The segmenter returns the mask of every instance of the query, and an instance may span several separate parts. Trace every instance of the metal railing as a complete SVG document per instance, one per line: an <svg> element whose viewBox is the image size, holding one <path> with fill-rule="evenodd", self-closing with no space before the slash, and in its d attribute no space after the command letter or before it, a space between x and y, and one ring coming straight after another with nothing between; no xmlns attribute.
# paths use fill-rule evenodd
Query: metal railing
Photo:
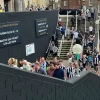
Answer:
<svg viewBox="0 0 100 100"><path fill-rule="evenodd" d="M62 48L62 45L64 40L64 36L63 34L60 44L58 51L58 55L57 53L58 57L60 57L61 52Z"/></svg>
<svg viewBox="0 0 100 100"><path fill-rule="evenodd" d="M72 49L74 42L74 35L73 37L70 49L70 51L68 52L72 53Z"/></svg>
<svg viewBox="0 0 100 100"><path fill-rule="evenodd" d="M98 36L99 38L98 34L98 30L99 32L98 24L97 26L95 22L95 35L94 44L94 48L97 47L98 43ZM94 15L94 21L98 20L98 13L96 8L95 11L95 15L94 13L95 17Z"/></svg>
<svg viewBox="0 0 100 100"><path fill-rule="evenodd" d="M48 54L50 45L51 45L52 41L52 38L49 43L49 45L47 49L46 54Z"/></svg>

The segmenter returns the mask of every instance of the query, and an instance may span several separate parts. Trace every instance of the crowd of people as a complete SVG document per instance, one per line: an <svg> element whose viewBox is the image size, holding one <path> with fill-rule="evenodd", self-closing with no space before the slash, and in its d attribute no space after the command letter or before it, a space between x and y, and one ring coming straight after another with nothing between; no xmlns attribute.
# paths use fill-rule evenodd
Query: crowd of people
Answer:
<svg viewBox="0 0 100 100"><path fill-rule="evenodd" d="M47 7L41 6L43 7L37 6L29 5L31 6L27 5L26 10L27 11L40 11L49 10L49 9L48 5Z"/></svg>
<svg viewBox="0 0 100 100"><path fill-rule="evenodd" d="M80 72L83 71L91 71L97 73L97 75L100 75L100 56L96 48L93 49L93 44L95 36L95 34L93 32L93 28L91 25L89 28L89 33L81 32L81 31L79 32L75 31L73 27L71 31L69 28L69 35L73 35L75 40L75 44L78 44L83 45L83 53L79 54L73 54L73 52L69 52L69 53L65 55L68 56L68 64L69 65L65 66L62 60L58 60L57 57L58 45L57 40L58 42L58 36L60 35L64 35L65 37L65 31L67 30L61 31L64 29L62 29L63 27L61 18L59 18L58 21L57 29L55 33L52 37L52 41L50 47L49 45L50 54L53 56L51 61L46 61L44 57L39 57L41 58L34 63L31 63L24 59L19 61L19 65L18 62L15 58L10 58L8 61L8 65L12 67L18 68L19 69L28 71L33 73L37 73L50 76L50 77L59 78L57 79L67 80L75 76L80 76Z"/></svg>
<svg viewBox="0 0 100 100"><path fill-rule="evenodd" d="M77 18L78 26L81 26L81 24L85 24L85 20L89 21L91 24L94 19L94 15L95 11L92 7L91 9L85 9L87 10L81 9L81 13L77 15L79 16ZM75 27L76 20L76 16L74 14L71 19L72 27Z"/></svg>
<svg viewBox="0 0 100 100"><path fill-rule="evenodd" d="M59 79L66 80L75 76L75 75L79 75L78 66L76 63L72 64L74 63L70 62L68 67L65 67L62 60L57 60L56 56L53 60L52 60L48 62L46 61L44 57L40 57L40 60L36 60L36 61L35 63L31 63L26 60L22 59L24 60L19 61L19 65L18 62L15 58L10 58L8 61L8 65L11 67L17 68L23 70L29 71L30 72L37 73L50 76L51 77L57 78Z"/></svg>
<svg viewBox="0 0 100 100"><path fill-rule="evenodd" d="M52 39L49 45L49 52L48 52L52 57L53 60L47 61L44 57L40 57L40 60L36 59L36 62L32 63L28 62L27 60L23 59L18 62L17 59L13 58L10 58L8 61L8 65L12 67L18 68L19 69L28 71L33 73L37 73L50 76L50 77L59 78L57 79L67 80L74 77L75 76L80 76L80 72L83 71L90 71L96 73L98 75L100 75L100 56L99 52L96 47L94 49L94 43L95 35L93 29L94 31L94 29L91 23L90 24L89 28L87 33L81 30L77 31L73 28L75 27L70 28L66 27L66 29L63 25L62 20L59 16L57 27L55 33L52 37ZM83 46L83 52L80 54L74 54L74 53L69 51L69 53L65 55L68 56L68 65L64 65L63 61L57 59L58 47L58 40L60 35L61 35L68 38L65 38L68 40L73 38L74 36L74 44L79 44Z"/></svg>

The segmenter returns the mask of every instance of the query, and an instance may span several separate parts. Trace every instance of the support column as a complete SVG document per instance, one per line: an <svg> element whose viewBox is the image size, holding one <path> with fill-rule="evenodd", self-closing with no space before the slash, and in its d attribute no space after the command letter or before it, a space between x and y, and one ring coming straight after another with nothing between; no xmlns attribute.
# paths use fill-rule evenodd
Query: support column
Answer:
<svg viewBox="0 0 100 100"><path fill-rule="evenodd" d="M14 12L15 11L14 6L14 0L10 0L8 3L8 11L10 12Z"/></svg>
<svg viewBox="0 0 100 100"><path fill-rule="evenodd" d="M25 2L26 1L22 0L22 11L25 11Z"/></svg>
<svg viewBox="0 0 100 100"><path fill-rule="evenodd" d="M22 0L14 0L15 10L15 11L19 12L22 11Z"/></svg>
<svg viewBox="0 0 100 100"><path fill-rule="evenodd" d="M77 10L76 13L76 32L77 30L77 16L78 18L77 14Z"/></svg>

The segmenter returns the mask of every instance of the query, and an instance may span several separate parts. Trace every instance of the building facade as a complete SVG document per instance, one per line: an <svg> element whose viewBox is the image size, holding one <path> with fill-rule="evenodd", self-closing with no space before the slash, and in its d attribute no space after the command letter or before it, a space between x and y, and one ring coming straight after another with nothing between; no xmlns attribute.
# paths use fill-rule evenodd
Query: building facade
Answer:
<svg viewBox="0 0 100 100"><path fill-rule="evenodd" d="M64 9L76 9L80 7L81 6L82 6L81 0L61 0L61 4L60 2L61 6L61 8Z"/></svg>
<svg viewBox="0 0 100 100"><path fill-rule="evenodd" d="M26 6L32 6L30 5L41 7L47 7L48 4L49 6L49 0L0 0L0 4L3 10L3 11L8 12L20 11L24 11L25 9L26 8L28 7Z"/></svg>
<svg viewBox="0 0 100 100"><path fill-rule="evenodd" d="M100 0L60 0L60 5L62 9L75 9L83 7L81 6L86 6L88 8L94 7L98 7L98 11L100 12Z"/></svg>
<svg viewBox="0 0 100 100"><path fill-rule="evenodd" d="M3 10L4 8L4 0L0 0L0 4L2 8Z"/></svg>
<svg viewBox="0 0 100 100"><path fill-rule="evenodd" d="M49 0L24 0L25 6L26 7L28 6L26 5L31 5L41 7L45 7L49 4Z"/></svg>
<svg viewBox="0 0 100 100"><path fill-rule="evenodd" d="M4 12L10 12L19 11L23 11L25 8L24 0L0 0L0 4Z"/></svg>
<svg viewBox="0 0 100 100"><path fill-rule="evenodd" d="M37 5L41 7L47 7L49 4L49 0L37 0Z"/></svg>

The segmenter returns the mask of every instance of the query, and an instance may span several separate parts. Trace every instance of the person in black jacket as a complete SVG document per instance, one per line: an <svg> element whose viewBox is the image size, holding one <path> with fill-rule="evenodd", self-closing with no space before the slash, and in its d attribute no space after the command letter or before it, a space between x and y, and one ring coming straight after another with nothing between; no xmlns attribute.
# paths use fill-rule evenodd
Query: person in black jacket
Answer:
<svg viewBox="0 0 100 100"><path fill-rule="evenodd" d="M64 80L64 72L60 67L58 63L55 63L55 68L56 68L54 72L53 77L58 78Z"/></svg>
<svg viewBox="0 0 100 100"><path fill-rule="evenodd" d="M73 15L71 19L72 27L76 26L75 25L75 17Z"/></svg>

